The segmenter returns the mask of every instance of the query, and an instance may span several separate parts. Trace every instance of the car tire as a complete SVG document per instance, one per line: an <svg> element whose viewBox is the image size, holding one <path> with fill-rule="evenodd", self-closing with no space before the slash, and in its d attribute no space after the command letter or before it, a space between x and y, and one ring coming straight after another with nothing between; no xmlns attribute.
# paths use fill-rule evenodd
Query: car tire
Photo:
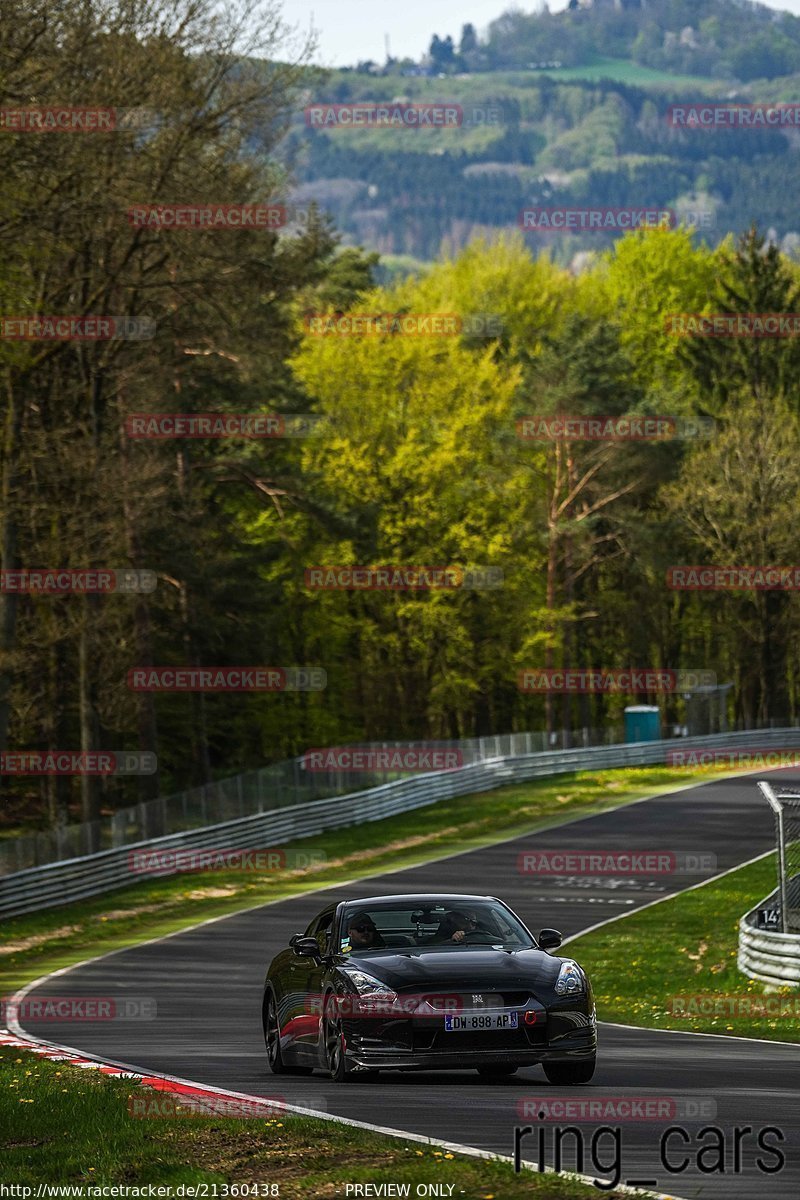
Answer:
<svg viewBox="0 0 800 1200"><path fill-rule="evenodd" d="M262 1010L262 1019L268 1066L272 1074L279 1075L284 1074L307 1075L312 1074L312 1068L286 1065L281 1051L277 1017L277 1009L273 992L268 989L265 993Z"/></svg>
<svg viewBox="0 0 800 1200"><path fill-rule="evenodd" d="M346 1057L346 1044L344 1035L342 1018L335 1005L336 998L332 992L325 999L322 1026L322 1037L325 1062L332 1080L338 1083L348 1082L353 1078Z"/></svg>
<svg viewBox="0 0 800 1200"><path fill-rule="evenodd" d="M517 1072L518 1067L514 1065L509 1064L505 1065L490 1066L490 1065L478 1067L477 1071L479 1075L488 1079L498 1079L512 1076Z"/></svg>
<svg viewBox="0 0 800 1200"><path fill-rule="evenodd" d="M563 1086L587 1084L593 1077L596 1066L596 1056L589 1058L573 1061L557 1062L544 1062L543 1066L546 1077L550 1083Z"/></svg>

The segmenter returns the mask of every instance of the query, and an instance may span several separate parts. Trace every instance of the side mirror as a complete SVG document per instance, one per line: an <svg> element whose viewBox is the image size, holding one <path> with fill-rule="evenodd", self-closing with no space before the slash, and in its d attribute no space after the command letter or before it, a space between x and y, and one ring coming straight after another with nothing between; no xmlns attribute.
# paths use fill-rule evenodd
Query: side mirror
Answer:
<svg viewBox="0 0 800 1200"><path fill-rule="evenodd" d="M549 928L545 928L540 931L537 939L540 949L545 950L555 949L561 945L564 936L559 931Z"/></svg>
<svg viewBox="0 0 800 1200"><path fill-rule="evenodd" d="M294 935L290 942L291 946L296 956L320 958L320 951L316 938L312 937L306 937L299 935Z"/></svg>

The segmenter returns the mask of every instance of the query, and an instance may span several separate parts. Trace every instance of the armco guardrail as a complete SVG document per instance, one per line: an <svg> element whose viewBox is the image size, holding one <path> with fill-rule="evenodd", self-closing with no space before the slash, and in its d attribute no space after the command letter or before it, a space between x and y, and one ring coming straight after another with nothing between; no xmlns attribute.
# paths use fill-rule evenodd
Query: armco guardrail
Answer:
<svg viewBox="0 0 800 1200"><path fill-rule="evenodd" d="M800 934L779 932L774 930L758 928L757 915L759 910L775 904L778 898L778 889L740 919L739 926L739 943L737 961L738 969L751 978L776 985L792 986L800 984Z"/></svg>
<svg viewBox="0 0 800 1200"><path fill-rule="evenodd" d="M301 756L120 809L100 819L58 826L29 835L0 840L0 877L53 862L68 860L253 815L271 810L345 794L397 780L399 772L381 768L359 774L357 778L343 770L308 771ZM621 740L622 731L609 727L599 730L521 732L423 744L423 748L459 751L464 765L504 756L525 755L575 746L585 747L612 744ZM364 744L360 747L380 751L406 748L410 743L385 742Z"/></svg>
<svg viewBox="0 0 800 1200"><path fill-rule="evenodd" d="M745 731L683 739L583 748L499 757L454 770L406 778L346 795L295 804L246 817L100 852L91 856L50 863L0 878L0 915L8 917L104 893L130 884L139 878L129 867L132 850L221 847L241 850L270 847L330 830L373 821L450 798L495 789L511 783L576 771L664 763L668 752L745 747L800 749L800 728L776 730Z"/></svg>
<svg viewBox="0 0 800 1200"><path fill-rule="evenodd" d="M759 779L757 786L775 814L779 886L767 897L742 917L739 923L738 969L750 977L771 984L794 986L800 983L800 875L786 864L790 858L797 862L797 811L800 794L795 787L776 789L773 783Z"/></svg>

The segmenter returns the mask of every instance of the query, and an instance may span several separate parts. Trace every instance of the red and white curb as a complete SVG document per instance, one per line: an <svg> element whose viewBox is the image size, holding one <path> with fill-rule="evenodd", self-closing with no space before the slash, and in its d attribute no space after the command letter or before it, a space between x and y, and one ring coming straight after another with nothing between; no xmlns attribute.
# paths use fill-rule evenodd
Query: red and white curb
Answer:
<svg viewBox="0 0 800 1200"><path fill-rule="evenodd" d="M54 1062L61 1062L72 1067L97 1070L102 1075L134 1081L140 1087L149 1089L171 1098L188 1115L239 1116L270 1118L289 1109L307 1115L318 1115L312 1110L295 1108L286 1104L283 1098L251 1096L222 1089L200 1085L165 1075L145 1074L120 1064L111 1063L78 1054L67 1047L22 1039L3 1028L0 1032L0 1045L15 1049L23 1049ZM132 1115L149 1116L176 1115L175 1106L143 1103Z"/></svg>

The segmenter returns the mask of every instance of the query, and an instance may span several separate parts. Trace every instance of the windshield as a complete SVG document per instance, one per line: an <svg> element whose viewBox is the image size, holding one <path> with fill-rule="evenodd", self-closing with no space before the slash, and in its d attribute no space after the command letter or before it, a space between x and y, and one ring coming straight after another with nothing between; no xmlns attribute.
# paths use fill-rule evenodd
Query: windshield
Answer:
<svg viewBox="0 0 800 1200"><path fill-rule="evenodd" d="M535 942L514 915L496 901L467 901L456 896L450 901L385 904L352 904L346 909L340 932L339 953L359 956L388 950L443 951L457 953L465 949L487 948L513 950L534 948Z"/></svg>

